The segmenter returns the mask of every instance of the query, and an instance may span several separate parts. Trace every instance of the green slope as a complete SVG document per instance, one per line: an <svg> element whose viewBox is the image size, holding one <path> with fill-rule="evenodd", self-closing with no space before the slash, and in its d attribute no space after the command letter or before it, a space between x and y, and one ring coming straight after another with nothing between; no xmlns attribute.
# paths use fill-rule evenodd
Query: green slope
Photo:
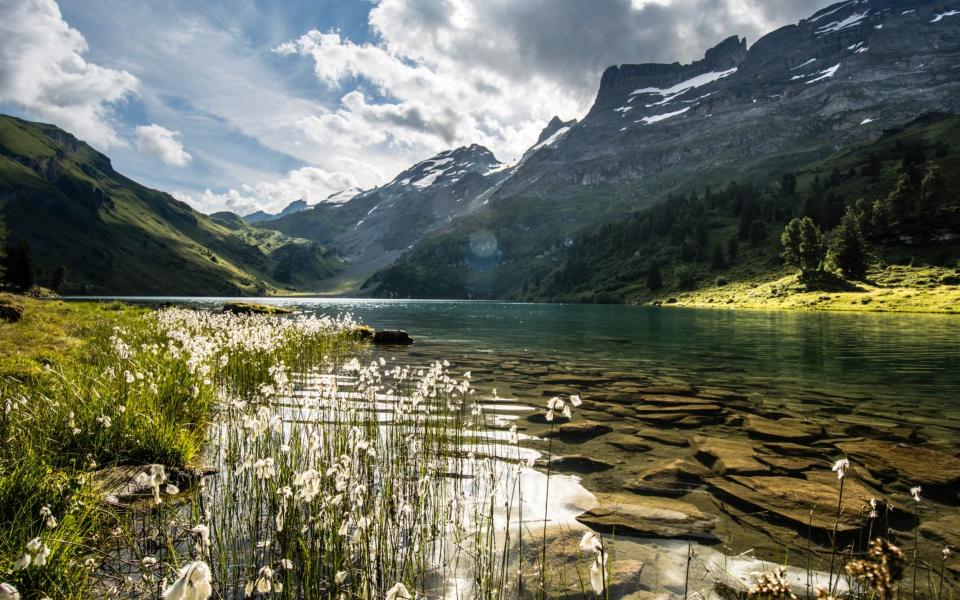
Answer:
<svg viewBox="0 0 960 600"><path fill-rule="evenodd" d="M258 294L280 289L309 289L338 270L340 260L312 242L215 221L165 193L147 188L115 172L108 158L59 128L0 115L0 207L7 225L9 246L28 240L40 267L47 273L64 264L69 272L65 293L158 294Z"/></svg>
<svg viewBox="0 0 960 600"><path fill-rule="evenodd" d="M936 226L912 226L870 235L871 260L876 264L910 264L955 267L960 256L960 198L955 191L960 185L960 116L929 115L873 141L832 152L814 152L809 147L731 169L727 173L701 172L669 181L647 183L646 190L661 184L658 192L644 192L636 188L594 188L579 197L561 201L517 199L501 203L405 254L398 262L370 278L367 284L374 295L403 297L502 298L537 300L604 302L644 302L680 291L736 282L768 281L788 273L779 259L779 233L791 217L809 214L827 231L836 225L845 207L863 198L870 202L887 197L903 170L905 157L915 161L921 173L935 161L949 183L950 197L927 220ZM480 231L487 231L499 244L495 254L479 258L469 240ZM647 287L647 272L652 261L658 264L665 286L654 291ZM797 179L795 189L789 193L779 181L788 173ZM755 229L764 233L763 239L751 239L750 226L756 221ZM730 245L736 245L736 257L730 258Z"/></svg>

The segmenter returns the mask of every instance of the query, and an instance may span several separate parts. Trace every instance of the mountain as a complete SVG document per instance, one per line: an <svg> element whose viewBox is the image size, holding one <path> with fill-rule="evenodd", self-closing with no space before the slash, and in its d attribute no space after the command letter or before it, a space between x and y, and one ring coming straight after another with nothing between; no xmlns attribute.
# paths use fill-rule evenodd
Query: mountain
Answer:
<svg viewBox="0 0 960 600"><path fill-rule="evenodd" d="M39 264L48 274L62 264L68 269L66 292L112 294L257 294L276 288L299 289L316 287L318 281L335 275L341 261L316 242L252 228L237 217L209 218L165 193L147 188L116 172L107 157L57 127L0 115L0 210L6 223L9 246L28 241Z"/></svg>
<svg viewBox="0 0 960 600"><path fill-rule="evenodd" d="M308 209L310 206L305 200L300 199L292 202L285 207L281 212L274 214L259 210L241 217L245 221L252 224L261 223L294 214Z"/></svg>
<svg viewBox="0 0 960 600"><path fill-rule="evenodd" d="M481 210L485 202L483 194L492 189L510 173L510 166L500 163L488 149L478 144L442 152L416 164L397 175L391 182L380 187L357 193L344 201L324 201L305 211L259 223L258 227L273 229L288 235L306 238L331 247L344 259L345 267L336 281L361 282L373 271L389 264L403 253L430 236L445 229L457 220Z"/></svg>
<svg viewBox="0 0 960 600"><path fill-rule="evenodd" d="M585 118L568 126L552 121L548 132L506 175L481 193L483 206L423 240L365 283L372 293L385 296L515 298L560 267L577 238L607 223L622 222L647 208L708 187L721 188L734 181L754 183L760 190L781 176L829 156L838 149L880 138L884 131L931 112L960 113L960 16L944 3L897 0L853 1L837 3L799 22L769 33L750 47L739 37L727 38L692 64L645 64L612 66L603 73L595 102Z"/></svg>

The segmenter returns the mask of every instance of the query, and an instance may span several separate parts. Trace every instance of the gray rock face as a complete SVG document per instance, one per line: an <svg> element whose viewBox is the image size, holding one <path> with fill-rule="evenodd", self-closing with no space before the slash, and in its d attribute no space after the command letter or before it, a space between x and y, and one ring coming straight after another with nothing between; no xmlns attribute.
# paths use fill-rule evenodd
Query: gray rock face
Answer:
<svg viewBox="0 0 960 600"><path fill-rule="evenodd" d="M809 18L766 35L747 50L745 39L729 38L707 52L704 58L691 64L645 64L612 66L604 72L595 104L586 117L539 157L522 164L496 195L553 194L591 184L637 182L668 171L673 175L762 158L803 143L828 148L878 136L884 128L899 125L929 111L960 111L960 18L943 15L948 10L936 4L902 0L880 0L867 3L845 2L827 8Z"/></svg>

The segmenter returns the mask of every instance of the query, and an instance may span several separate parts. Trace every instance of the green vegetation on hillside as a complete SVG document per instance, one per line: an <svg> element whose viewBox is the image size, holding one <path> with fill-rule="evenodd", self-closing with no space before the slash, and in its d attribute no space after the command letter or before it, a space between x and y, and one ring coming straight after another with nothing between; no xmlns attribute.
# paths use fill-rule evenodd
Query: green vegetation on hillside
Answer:
<svg viewBox="0 0 960 600"><path fill-rule="evenodd" d="M114 171L107 157L58 128L0 115L0 212L7 223L7 248L18 248L27 241L35 263L37 283L51 288L57 273L65 274L64 293L163 294L263 294L277 288L304 289L338 271L340 260L313 242L249 228L238 230L199 213L165 193L146 188Z"/></svg>
<svg viewBox="0 0 960 600"><path fill-rule="evenodd" d="M960 183L960 117L932 114L870 142L849 147L796 170L767 174L767 180L729 181L720 187L686 187L691 191L668 194L662 202L628 216L584 228L582 233L520 269L510 269L510 247L505 247L486 264L471 264L470 242L456 232L417 249L371 280L378 295L461 297L471 294L471 283L489 275L489 287L476 286L481 297L509 297L517 299L587 302L636 302L659 301L700 290L710 290L741 284L750 287L791 275L791 266L784 264L782 234L787 223L798 217L807 218L804 237L797 230L796 244L817 232L823 238L792 262L806 272L822 268L855 278L865 276L869 263L875 286L881 286L888 265L934 270L949 283L960 258L960 196L954 191ZM503 233L503 223L492 223L491 231ZM588 201L596 206L604 201L597 196ZM557 218L546 210L546 220Z"/></svg>

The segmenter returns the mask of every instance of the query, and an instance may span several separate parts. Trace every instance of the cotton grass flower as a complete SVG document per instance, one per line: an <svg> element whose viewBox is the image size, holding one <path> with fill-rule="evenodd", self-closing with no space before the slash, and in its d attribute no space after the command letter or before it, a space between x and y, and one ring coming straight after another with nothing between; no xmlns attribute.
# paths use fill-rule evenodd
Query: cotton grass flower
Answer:
<svg viewBox="0 0 960 600"><path fill-rule="evenodd" d="M385 597L385 600L408 600L412 598L410 593L404 584L398 582L388 590Z"/></svg>
<svg viewBox="0 0 960 600"><path fill-rule="evenodd" d="M206 600L212 595L211 573L207 564L203 561L196 561L186 565L179 570L177 580L170 586L165 589L162 595L163 600Z"/></svg>
<svg viewBox="0 0 960 600"><path fill-rule="evenodd" d="M913 498L917 503L921 503L921 496L922 488L919 486L915 486L910 489L910 493Z"/></svg>
<svg viewBox="0 0 960 600"><path fill-rule="evenodd" d="M0 600L20 600L21 597L16 587L8 583L4 582L0 584Z"/></svg>
<svg viewBox="0 0 960 600"><path fill-rule="evenodd" d="M841 480L845 477L846 471L850 468L850 464L848 458L843 458L836 461L833 466L832 471L837 473L837 477Z"/></svg>
<svg viewBox="0 0 960 600"><path fill-rule="evenodd" d="M44 505L40 510L40 516L45 522L46 527L49 529L57 528L56 527L58 523L51 510L48 505Z"/></svg>
<svg viewBox="0 0 960 600"><path fill-rule="evenodd" d="M28 568L31 563L32 559L31 555L28 553L24 553L21 557L16 560L13 565L13 571L19 571Z"/></svg>

